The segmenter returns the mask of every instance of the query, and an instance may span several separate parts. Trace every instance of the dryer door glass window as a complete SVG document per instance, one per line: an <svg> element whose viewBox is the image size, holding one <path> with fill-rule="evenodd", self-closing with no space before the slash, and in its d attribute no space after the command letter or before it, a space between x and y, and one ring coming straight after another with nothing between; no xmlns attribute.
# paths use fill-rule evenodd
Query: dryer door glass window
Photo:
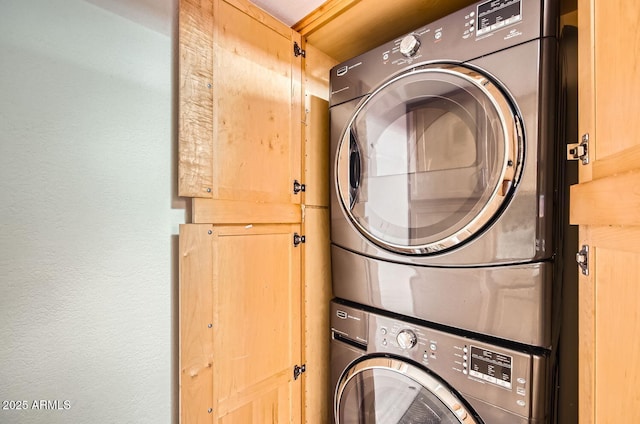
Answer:
<svg viewBox="0 0 640 424"><path fill-rule="evenodd" d="M343 135L337 157L337 185L345 211L359 230L376 244L393 251L410 254L424 254L435 253L455 246L477 233L492 220L508 200L517 180L522 160L522 136L518 118L506 97L488 78L472 70L458 66L430 66L404 74L384 84L361 102Z"/></svg>
<svg viewBox="0 0 640 424"><path fill-rule="evenodd" d="M414 423L445 424L476 423L474 417L462 401L453 395L448 387L425 372L409 364L389 358L377 358L359 364L344 377L339 384L335 407L338 424L410 424ZM375 363L375 361L386 361L386 364ZM407 368L411 371L406 373Z"/></svg>

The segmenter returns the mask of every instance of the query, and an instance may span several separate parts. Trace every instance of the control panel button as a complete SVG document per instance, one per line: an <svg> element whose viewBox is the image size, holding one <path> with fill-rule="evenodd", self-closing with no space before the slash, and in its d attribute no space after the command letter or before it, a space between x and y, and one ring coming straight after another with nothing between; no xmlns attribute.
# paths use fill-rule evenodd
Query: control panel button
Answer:
<svg viewBox="0 0 640 424"><path fill-rule="evenodd" d="M400 44L400 51L404 56L409 57L414 56L417 52L420 46L420 41L415 35L411 34L406 36L402 40Z"/></svg>
<svg viewBox="0 0 640 424"><path fill-rule="evenodd" d="M386 328L382 327L380 331L382 335L386 335L388 332Z"/></svg>
<svg viewBox="0 0 640 424"><path fill-rule="evenodd" d="M397 340L399 346L403 349L409 349L415 346L417 342L417 338L414 332L410 330L403 330L398 333L396 340Z"/></svg>
<svg viewBox="0 0 640 424"><path fill-rule="evenodd" d="M435 343L431 343L430 346L430 350L435 352L436 350L437 352L437 345Z"/></svg>

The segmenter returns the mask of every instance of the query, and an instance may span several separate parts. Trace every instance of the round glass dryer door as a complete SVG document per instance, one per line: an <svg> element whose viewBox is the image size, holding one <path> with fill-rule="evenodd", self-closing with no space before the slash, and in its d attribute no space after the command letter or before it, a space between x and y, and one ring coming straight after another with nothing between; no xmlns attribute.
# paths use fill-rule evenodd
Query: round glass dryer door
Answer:
<svg viewBox="0 0 640 424"><path fill-rule="evenodd" d="M406 362L386 357L374 357L359 362L344 373L336 388L335 409L336 424L411 424L415 423L434 424L479 424L468 406L455 395L448 386L426 372Z"/></svg>
<svg viewBox="0 0 640 424"><path fill-rule="evenodd" d="M422 255L440 252L464 242L490 223L508 200L518 181L523 155L521 120L503 92L487 77L469 68L452 65L429 65L401 75L387 82L361 101L340 140L336 161L336 185L345 212L360 232L373 242L386 249L400 253Z"/></svg>

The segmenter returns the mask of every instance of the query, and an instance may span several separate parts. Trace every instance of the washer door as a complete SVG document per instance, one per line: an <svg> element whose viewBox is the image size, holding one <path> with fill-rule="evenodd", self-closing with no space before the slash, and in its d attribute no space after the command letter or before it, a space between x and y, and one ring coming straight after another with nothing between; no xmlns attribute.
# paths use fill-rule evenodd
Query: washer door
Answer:
<svg viewBox="0 0 640 424"><path fill-rule="evenodd" d="M489 78L469 68L453 65L429 65L403 74L387 82L361 101L343 134L337 151L335 179L344 211L358 230L371 241L386 249L400 253L420 255L435 253L457 246L479 232L494 219L507 202L518 181L524 155L521 121L507 97Z"/></svg>
<svg viewBox="0 0 640 424"><path fill-rule="evenodd" d="M386 357L372 357L352 365L343 375L338 383L335 400L335 416L336 424L411 424L415 423L432 424L479 424L472 414L468 406L455 395L447 385L420 368L400 360Z"/></svg>

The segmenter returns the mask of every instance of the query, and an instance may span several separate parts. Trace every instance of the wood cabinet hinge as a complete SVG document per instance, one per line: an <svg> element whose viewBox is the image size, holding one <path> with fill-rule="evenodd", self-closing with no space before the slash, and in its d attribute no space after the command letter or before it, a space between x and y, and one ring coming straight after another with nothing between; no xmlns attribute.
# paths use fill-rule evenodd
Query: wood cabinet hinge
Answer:
<svg viewBox="0 0 640 424"><path fill-rule="evenodd" d="M587 165L589 162L589 134L587 133L582 136L582 139L580 143L568 144L567 147L567 160L581 160L583 165Z"/></svg>
<svg viewBox="0 0 640 424"><path fill-rule="evenodd" d="M293 369L293 374L294 380L297 380L300 376L300 375L306 371L306 364L304 364L301 366L295 365Z"/></svg>
<svg viewBox="0 0 640 424"><path fill-rule="evenodd" d="M298 43L296 42L294 42L293 50L295 58L296 57L303 56L301 57L306 58L306 50L302 49Z"/></svg>
<svg viewBox="0 0 640 424"><path fill-rule="evenodd" d="M576 261L581 270L583 275L588 276L589 274L589 245L582 245L581 250L576 253Z"/></svg>
<svg viewBox="0 0 640 424"><path fill-rule="evenodd" d="M295 248L301 244L306 242L306 237L303 235L299 235L298 233L294 233L293 238L293 242Z"/></svg>
<svg viewBox="0 0 640 424"><path fill-rule="evenodd" d="M301 192L305 192L306 190L306 186L305 184L301 184L298 180L294 180L293 185L293 193L296 194L300 193Z"/></svg>

